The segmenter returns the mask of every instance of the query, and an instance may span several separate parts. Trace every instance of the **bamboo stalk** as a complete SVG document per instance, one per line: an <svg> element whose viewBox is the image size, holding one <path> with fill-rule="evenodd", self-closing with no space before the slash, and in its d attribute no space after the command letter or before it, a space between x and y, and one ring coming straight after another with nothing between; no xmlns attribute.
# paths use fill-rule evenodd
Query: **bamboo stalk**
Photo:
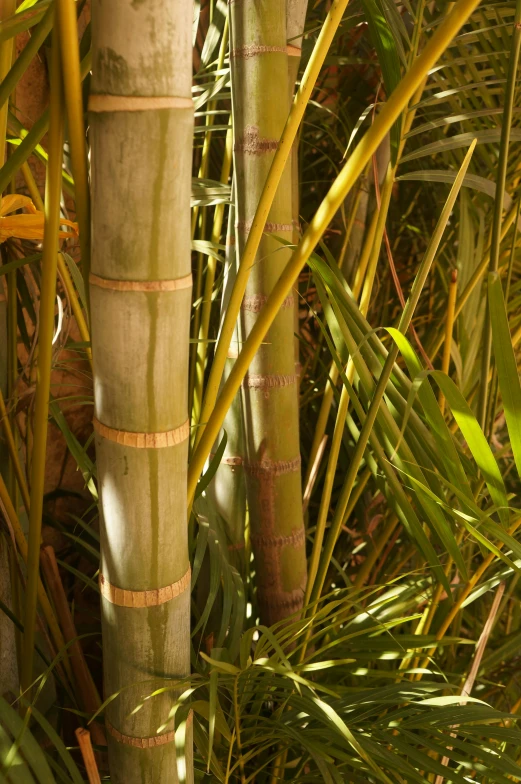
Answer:
<svg viewBox="0 0 521 784"><path fill-rule="evenodd" d="M217 266L217 261L215 257L209 255L206 273L201 308L201 316L196 356L196 377L194 391L194 414L193 419L196 425L199 421L199 416L202 403L205 371L208 348L209 329L212 306L212 297ZM230 126L227 132L225 144L225 150L221 170L220 183L227 184L230 176L232 160L232 131ZM214 246L218 244L221 236L225 207L224 203L220 203L215 208L214 218L212 227L211 242Z"/></svg>
<svg viewBox="0 0 521 784"><path fill-rule="evenodd" d="M250 362L265 336L292 286L329 223L389 129L407 105L410 99L422 85L430 68L438 59L478 4L478 0L459 0L440 25L409 71L396 88L336 179L308 227L302 239L276 284L238 358L233 370L220 395L207 422L191 461L189 473L189 501L193 498L197 482L208 454L223 422L225 414L247 371ZM263 214L259 208L256 220Z"/></svg>
<svg viewBox="0 0 521 784"><path fill-rule="evenodd" d="M28 545L22 528L2 476L0 475L0 503L7 518L7 521L13 533L17 547L22 557L23 561L27 564L28 560ZM58 653L65 648L65 642L43 584L38 575L37 590L37 595L43 614L48 626ZM63 664L68 676L71 677L72 673L69 662L65 657Z"/></svg>
<svg viewBox="0 0 521 784"><path fill-rule="evenodd" d="M90 344L90 336L86 320L70 274L62 255L58 253L57 268L71 304L78 328L83 341ZM40 194L29 165L25 162L21 167L24 178L34 204L38 210L44 212L44 205ZM90 347L86 347L87 357L92 367L92 353Z"/></svg>
<svg viewBox="0 0 521 784"><path fill-rule="evenodd" d="M0 618L0 647L3 651L3 670L0 674L0 687L3 692L9 690L17 691L19 687L20 636L8 617L4 616ZM3 405L3 394L9 394L10 386L10 366L9 321L12 314L12 302L6 301L3 280L0 284L0 397ZM6 538L0 532L0 578L1 592L9 605L13 606L12 597L16 596L18 577L16 570L12 568L15 560L10 554ZM5 163L8 102L13 88L6 89L4 101L0 103L0 165ZM11 492L16 502L17 488L13 478L13 469L9 461L11 449L0 441L0 471L9 477ZM13 39L0 42L0 79L3 83L12 64L13 54ZM0 6L0 20L6 19L16 11L16 0L4 0ZM7 286L12 289L13 274L8 276ZM2 421L4 433L8 430L8 421ZM5 408L0 414L3 420Z"/></svg>
<svg viewBox="0 0 521 784"><path fill-rule="evenodd" d="M93 350L95 405L95 440L102 519L100 580L105 696L119 695L105 707L111 780L114 784L177 783L186 773L186 782L193 782L191 723L187 723L185 744L177 747L173 709L180 691L174 685L190 673L190 586L186 486L189 429L188 414L188 367L191 291L190 207L192 136L193 132L191 16L183 0L149 0L146 4L119 0L92 2L93 69L89 105L90 112L92 195L91 333Z"/></svg>
<svg viewBox="0 0 521 784"><path fill-rule="evenodd" d="M269 337L252 358L241 392L246 456L245 473L252 547L255 556L257 597L262 622L270 625L301 609L306 580L305 535L302 508L299 431L298 376L295 372L294 324L295 301L292 295L283 304L270 328ZM237 3L230 5L232 102L234 133L234 167L236 191L236 240L239 257L243 253L271 163L287 116L287 103L279 97L288 94L288 67L285 7L277 0L271 0L261 9L254 4ZM293 237L291 186L291 166L287 165L280 179L278 192L269 212L255 262L246 285L240 318L240 337L243 341L252 330L277 279L291 254L272 234L291 242Z"/></svg>
<svg viewBox="0 0 521 784"><path fill-rule="evenodd" d="M316 581L310 594L310 600L315 601L320 595L341 527L344 515L353 487L356 476L377 415L380 404L399 352L398 346L395 342L389 352L375 389L348 471L321 559ZM476 139L470 146L453 186L431 239L400 320L398 328L403 334L407 332L426 280L459 191L476 145ZM365 303L363 293L361 310Z"/></svg>
<svg viewBox="0 0 521 784"><path fill-rule="evenodd" d="M41 559L42 567L64 636L66 643L71 643L67 648L81 706L88 714L94 714L102 704L85 659L72 616L59 572L54 549L52 546L44 546L41 552ZM92 732L95 742L99 745L106 745L105 733L100 725L93 723Z"/></svg>
<svg viewBox="0 0 521 784"><path fill-rule="evenodd" d="M85 289L87 301L89 294L88 280L90 267L90 206L86 138L83 116L82 83L79 50L76 4L75 0L56 0L59 38L60 37L65 105L67 114L71 164L75 190L75 205L79 230L79 237L81 250L82 270L85 282Z"/></svg>
<svg viewBox="0 0 521 784"><path fill-rule="evenodd" d="M271 206L275 198L277 188L284 171L309 99L334 36L342 19L348 0L333 0L302 79L287 121L271 164L240 261L236 282L221 329L220 339L216 348L201 414L201 426L198 431L195 444L196 447L203 435L205 427L216 401L230 345L250 272L256 256ZM190 504L194 493L189 493Z"/></svg>
<svg viewBox="0 0 521 784"><path fill-rule="evenodd" d="M444 349L442 358L441 369L444 373L448 374L450 365L453 329L454 325L454 317L457 293L457 270L453 270L451 274L451 279L449 285L447 308ZM445 409L445 398L441 390L438 399L440 409L443 415Z"/></svg>
<svg viewBox="0 0 521 784"><path fill-rule="evenodd" d="M498 271L504 203L504 196L506 184L510 135L515 97L518 65L521 48L521 0L516 0L516 8L514 20L508 70L506 82L497 172L489 268L489 272L494 273ZM492 334L488 304L483 331L482 350L481 382L479 392L477 418L483 430L485 431L492 346Z"/></svg>
<svg viewBox="0 0 521 784"><path fill-rule="evenodd" d="M54 30L51 59L51 91L49 141L49 159L47 171L45 202L46 209L42 261L42 275L39 322L39 348L37 362L38 377L36 387L34 410L33 441L31 460L31 482L27 571L27 582L25 604L24 639L21 680L23 690L29 692L33 674L33 660L40 545L43 503L52 353L52 344L54 329L54 316L60 212L63 133L63 102L59 50L56 30Z"/></svg>
<svg viewBox="0 0 521 784"><path fill-rule="evenodd" d="M6 441L12 468L18 484L22 497L23 502L27 512L30 506L29 493L25 477L19 458L14 436L3 396L0 390L0 419L4 436Z"/></svg>
<svg viewBox="0 0 521 784"><path fill-rule="evenodd" d="M96 761L89 731L83 728L78 727L75 732L85 766L89 784L101 784L101 780L96 762Z"/></svg>

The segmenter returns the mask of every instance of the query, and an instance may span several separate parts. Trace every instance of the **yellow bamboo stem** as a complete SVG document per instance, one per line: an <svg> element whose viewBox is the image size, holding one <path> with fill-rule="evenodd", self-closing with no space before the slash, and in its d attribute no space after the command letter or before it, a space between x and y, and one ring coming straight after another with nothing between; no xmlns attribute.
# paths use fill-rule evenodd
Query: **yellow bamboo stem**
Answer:
<svg viewBox="0 0 521 784"><path fill-rule="evenodd" d="M454 269L451 274L451 279L449 285L445 334L445 338L441 369L444 373L448 374L450 365L451 348L453 331L455 316L455 311L457 292L457 270ZM438 399L441 412L444 413L445 409L445 398L442 392L440 391Z"/></svg>
<svg viewBox="0 0 521 784"><path fill-rule="evenodd" d="M28 545L22 528L2 476L0 474L0 502L7 517L8 522L15 538L16 544L24 562L27 564L28 560ZM42 582L38 576L37 589L37 595L43 614L48 626L58 652L63 651L65 647L65 641L60 629L50 602L48 598ZM72 671L68 659L64 657L63 664L68 676L72 679Z"/></svg>
<svg viewBox="0 0 521 784"><path fill-rule="evenodd" d="M403 111L412 97L423 83L427 73L441 55L478 4L480 0L458 0L451 12L445 18L411 68L393 92L372 125L351 155L348 161L337 177L308 227L301 241L280 277L254 326L214 407L205 429L200 428L201 436L190 465L188 498L190 507L197 482L226 414L254 356L298 276L330 222L386 134ZM218 344L224 346L227 353L244 290L236 281L231 300L240 293L239 301L229 308L228 313L233 312L232 332ZM258 222L258 239L262 234L265 217L259 221L262 211L259 206L248 240L254 235L254 227ZM295 122L291 112L279 146L280 152L289 127ZM296 98L297 105L302 91L302 86ZM205 411L203 407L202 422L206 421ZM246 271L246 282L249 270L249 262ZM246 248L242 259L247 258Z"/></svg>

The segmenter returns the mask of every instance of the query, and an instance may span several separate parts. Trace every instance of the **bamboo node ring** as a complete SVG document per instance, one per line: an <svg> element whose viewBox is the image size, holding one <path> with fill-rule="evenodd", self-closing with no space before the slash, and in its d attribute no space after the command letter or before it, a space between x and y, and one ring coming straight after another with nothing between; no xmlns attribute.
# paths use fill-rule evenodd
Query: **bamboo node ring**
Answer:
<svg viewBox="0 0 521 784"><path fill-rule="evenodd" d="M194 109L193 101L191 97L168 96L130 96L106 94L90 94L88 104L88 110L94 113L117 112L139 112L166 109Z"/></svg>
<svg viewBox="0 0 521 784"><path fill-rule="evenodd" d="M103 437L124 446L139 448L153 449L169 447L179 445L189 438L190 426L188 418L181 426L168 431L154 433L142 432L135 432L116 429L103 424L95 417L93 417L93 425L96 432Z"/></svg>
<svg viewBox="0 0 521 784"><path fill-rule="evenodd" d="M90 284L96 287L116 291L158 292L167 291L175 291L192 288L192 273L177 279L169 280L139 281L121 280L106 279L90 272L89 279Z"/></svg>
<svg viewBox="0 0 521 784"><path fill-rule="evenodd" d="M246 471L250 476L257 477L278 476L299 471L301 466L301 458L300 455L295 458L290 460L282 460L276 461L268 460L264 460L257 462L244 462L244 467Z"/></svg>
<svg viewBox="0 0 521 784"><path fill-rule="evenodd" d="M243 384L246 388L253 389L262 389L266 398L269 397L269 390L275 388L281 388L290 386L299 382L299 376L296 374L291 374L269 375L248 374L243 380Z"/></svg>
<svg viewBox="0 0 521 784"><path fill-rule="evenodd" d="M266 303L268 299L267 295L258 294L251 296L245 296L242 301L241 306L242 310L258 313ZM284 300L281 306L281 309L291 308L294 303L293 295L288 295Z"/></svg>
<svg viewBox="0 0 521 784"><path fill-rule="evenodd" d="M175 740L175 730L170 731L165 733L150 737L142 738L126 735L117 730L106 718L105 722L107 730L112 737L120 743L142 749L151 748L167 744ZM190 711L187 718L187 726L191 725L193 718L193 711Z"/></svg>
<svg viewBox="0 0 521 784"><path fill-rule="evenodd" d="M161 588L139 591L134 591L120 588L108 582L100 571L99 580L100 593L107 601L118 606L138 609L158 606L167 602L179 596L190 586L191 578L191 570L189 566L187 572L177 581L167 586Z"/></svg>

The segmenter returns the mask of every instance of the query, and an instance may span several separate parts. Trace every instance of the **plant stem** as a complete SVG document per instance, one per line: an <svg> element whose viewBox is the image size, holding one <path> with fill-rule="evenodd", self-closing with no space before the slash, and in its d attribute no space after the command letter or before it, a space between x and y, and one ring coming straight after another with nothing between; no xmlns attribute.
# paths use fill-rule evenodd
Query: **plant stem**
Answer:
<svg viewBox="0 0 521 784"><path fill-rule="evenodd" d="M210 417L192 458L189 471L189 487L188 498L191 505L198 479L224 419L225 414L241 384L249 365L301 270L306 263L333 217L390 128L403 111L412 97L421 86L428 72L444 51L478 4L480 0L458 0L451 12L445 18L411 68L395 89L372 125L356 148L339 174L309 225L302 239L276 284L242 350L228 379L221 392ZM227 352L233 328L228 339L224 340ZM256 221L265 214L258 208ZM239 309L243 289L236 287L241 294L236 313ZM291 124L291 112L286 128ZM250 232L252 237L254 223ZM206 419L203 411L202 421Z"/></svg>
<svg viewBox="0 0 521 784"><path fill-rule="evenodd" d="M453 329L454 325L454 317L457 293L457 270L453 270L451 274L451 279L449 285L447 308L444 349L442 358L441 369L444 373L448 374L450 365ZM445 398L441 390L438 399L440 409L443 415L445 409Z"/></svg>
<svg viewBox="0 0 521 784"><path fill-rule="evenodd" d="M302 119L313 89L335 33L342 19L348 0L334 0L329 11L303 76L286 124L270 167L241 258L236 281L221 330L208 382L200 420L202 424L198 431L195 443L196 448L203 435L204 429L215 404L230 345L251 269L255 259L271 206L275 198L277 188L286 166Z"/></svg>
<svg viewBox="0 0 521 784"><path fill-rule="evenodd" d="M79 52L76 6L75 0L56 0L59 33L61 48L64 96L67 114L72 173L74 178L75 194L75 205L78 223L83 277L85 282L85 290L88 304L88 281L90 266L90 196L89 192L86 135L83 117L82 81Z"/></svg>
<svg viewBox="0 0 521 784"><path fill-rule="evenodd" d="M516 8L514 20L508 71L505 89L504 104L499 152L491 243L489 268L489 272L497 272L499 267L499 258L501 239L501 232L507 173L509 144L513 113L518 65L521 48L521 0L516 0ZM477 417L483 430L485 429L489 382L489 373L491 360L492 336L489 312L487 308L483 335L481 381Z"/></svg>
<svg viewBox="0 0 521 784"><path fill-rule="evenodd" d="M188 367L191 300L190 196L193 128L191 18L184 0L149 0L145 3L95 0L92 4L93 69L89 105L90 112L92 199L91 333L94 371L95 436L101 517L101 609L105 697L116 696L105 708L111 782L115 784L176 784L182 780L193 783L192 724L188 722L181 742L175 733L180 721L173 710L181 689L174 685L190 674L190 609L191 589L186 498L189 433L188 406Z"/></svg>
<svg viewBox="0 0 521 784"><path fill-rule="evenodd" d="M40 546L43 504L52 354L52 343L55 323L54 319L62 176L63 130L63 106L62 83L60 68L60 55L56 30L53 30L50 83L51 87L49 139L48 145L49 157L47 172L45 203L45 217L39 323L39 348L37 362L37 379L34 409L33 442L31 461L31 481L26 595L21 684L29 700L33 673L33 662Z"/></svg>

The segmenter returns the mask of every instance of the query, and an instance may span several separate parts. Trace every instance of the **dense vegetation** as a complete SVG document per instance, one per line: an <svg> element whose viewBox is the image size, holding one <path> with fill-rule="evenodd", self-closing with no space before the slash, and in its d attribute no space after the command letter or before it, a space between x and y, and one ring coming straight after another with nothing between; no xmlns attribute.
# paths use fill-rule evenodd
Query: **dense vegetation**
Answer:
<svg viewBox="0 0 521 784"><path fill-rule="evenodd" d="M521 40L521 0L395 3L391 0L204 0L193 7L184 0L5 0L0 6L0 421L0 781L12 784L207 782L273 784L280 781L417 784L521 782L520 585L521 343L521 137L518 68Z"/></svg>

